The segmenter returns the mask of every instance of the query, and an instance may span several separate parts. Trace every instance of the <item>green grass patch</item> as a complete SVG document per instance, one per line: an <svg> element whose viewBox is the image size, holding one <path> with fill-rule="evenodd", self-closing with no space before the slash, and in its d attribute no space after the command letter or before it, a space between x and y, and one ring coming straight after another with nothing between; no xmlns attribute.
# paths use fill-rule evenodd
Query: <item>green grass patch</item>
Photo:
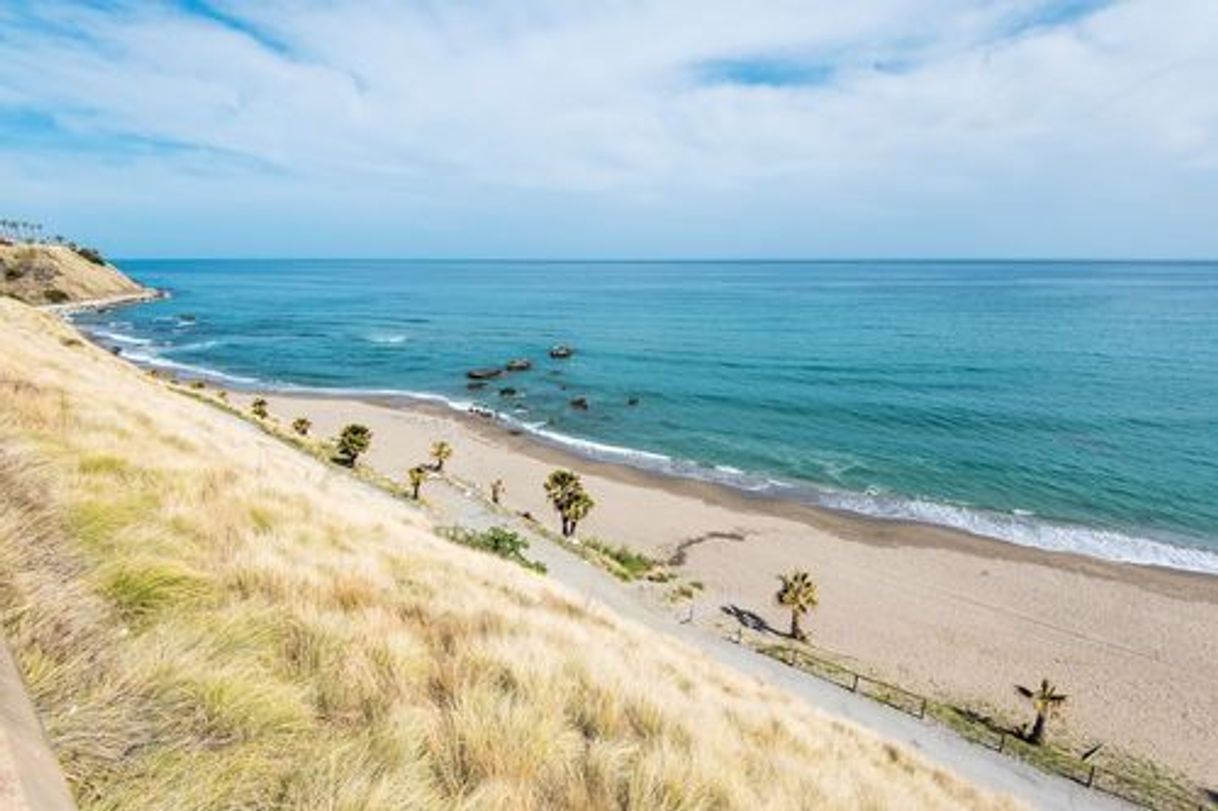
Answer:
<svg viewBox="0 0 1218 811"><path fill-rule="evenodd" d="M101 573L100 592L117 607L128 620L139 620L170 607L197 605L213 593L212 583L206 577L173 561L153 559L134 559L114 562L107 565Z"/></svg>
<svg viewBox="0 0 1218 811"><path fill-rule="evenodd" d="M112 492L103 497L83 499L69 508L67 524L71 534L79 540L83 546L97 551L104 550L111 545L115 536L127 528L137 524L150 512L159 508L159 499L152 493L128 493Z"/></svg>
<svg viewBox="0 0 1218 811"><path fill-rule="evenodd" d="M117 456L106 454L97 454L82 458L78 465L78 470L84 475L113 476L124 476L131 472L132 468L126 461Z"/></svg>
<svg viewBox="0 0 1218 811"><path fill-rule="evenodd" d="M588 539L581 545L596 556L603 567L621 580L629 582L645 577L652 579L663 572L658 561L643 554L632 550L624 545L613 546L596 539Z"/></svg>

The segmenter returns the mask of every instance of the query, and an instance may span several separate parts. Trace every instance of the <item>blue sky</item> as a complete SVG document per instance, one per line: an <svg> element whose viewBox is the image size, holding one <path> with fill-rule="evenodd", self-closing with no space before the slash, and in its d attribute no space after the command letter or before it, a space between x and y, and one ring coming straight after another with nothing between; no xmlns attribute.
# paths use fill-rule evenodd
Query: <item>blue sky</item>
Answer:
<svg viewBox="0 0 1218 811"><path fill-rule="evenodd" d="M121 256L767 257L1218 257L1218 0L872 0L629 0L605 5L555 0L413 0L82 2L0 2L0 217L36 220Z"/></svg>

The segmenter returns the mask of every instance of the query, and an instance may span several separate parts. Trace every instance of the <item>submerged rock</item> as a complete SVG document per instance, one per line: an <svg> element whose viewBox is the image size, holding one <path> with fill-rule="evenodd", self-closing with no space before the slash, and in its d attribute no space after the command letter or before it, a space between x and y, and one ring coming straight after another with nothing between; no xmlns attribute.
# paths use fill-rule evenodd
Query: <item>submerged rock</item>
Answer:
<svg viewBox="0 0 1218 811"><path fill-rule="evenodd" d="M486 387L487 383L485 381L477 380L476 381L472 381L467 384L466 388L471 391L480 390Z"/></svg>
<svg viewBox="0 0 1218 811"><path fill-rule="evenodd" d="M637 396L632 396L628 398L627 403L628 406L637 406L641 399Z"/></svg>
<svg viewBox="0 0 1218 811"><path fill-rule="evenodd" d="M502 375L503 371L498 368L480 368L467 371L466 376L473 380L486 380L496 378Z"/></svg>
<svg viewBox="0 0 1218 811"><path fill-rule="evenodd" d="M559 344L552 347L549 351L549 357L556 359L563 359L570 358L574 353L573 347L563 344Z"/></svg>
<svg viewBox="0 0 1218 811"><path fill-rule="evenodd" d="M576 410L587 411L590 406L588 399L585 397L581 396L572 399L570 402L571 407Z"/></svg>
<svg viewBox="0 0 1218 811"><path fill-rule="evenodd" d="M532 361L526 358L517 358L509 361L506 365L506 370L510 372L526 371L532 369Z"/></svg>
<svg viewBox="0 0 1218 811"><path fill-rule="evenodd" d="M499 395L502 397L515 397L518 393L517 389L510 387L504 387L499 390Z"/></svg>

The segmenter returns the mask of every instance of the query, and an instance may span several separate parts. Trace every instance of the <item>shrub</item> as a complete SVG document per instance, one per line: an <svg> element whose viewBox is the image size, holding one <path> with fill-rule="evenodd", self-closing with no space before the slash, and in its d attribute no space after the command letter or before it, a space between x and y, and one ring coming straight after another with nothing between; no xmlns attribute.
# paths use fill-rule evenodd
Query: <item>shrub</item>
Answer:
<svg viewBox="0 0 1218 811"><path fill-rule="evenodd" d="M358 424L348 424L342 430L336 441L336 454L333 460L348 467L354 467L356 460L369 448L372 437L372 432L368 427Z"/></svg>
<svg viewBox="0 0 1218 811"><path fill-rule="evenodd" d="M49 288L44 294L46 301L52 304L60 304L68 302L70 300L70 296L63 291L56 288Z"/></svg>
<svg viewBox="0 0 1218 811"><path fill-rule="evenodd" d="M259 397L259 398L254 399L251 405L251 411L256 418L265 419L268 417L268 402L263 398Z"/></svg>
<svg viewBox="0 0 1218 811"><path fill-rule="evenodd" d="M300 436L307 436L312 426L312 424L310 420L304 417L299 417L294 420L291 427L294 432Z"/></svg>
<svg viewBox="0 0 1218 811"><path fill-rule="evenodd" d="M545 574L546 568L543 563L527 559L523 553L529 546L528 540L519 534L503 527L496 526L481 532L474 531L463 527L443 527L436 530L441 536L465 546L482 550L517 563L527 568Z"/></svg>
<svg viewBox="0 0 1218 811"><path fill-rule="evenodd" d="M99 251L94 248L82 246L73 247L74 252L88 261L98 265L105 265L106 261Z"/></svg>

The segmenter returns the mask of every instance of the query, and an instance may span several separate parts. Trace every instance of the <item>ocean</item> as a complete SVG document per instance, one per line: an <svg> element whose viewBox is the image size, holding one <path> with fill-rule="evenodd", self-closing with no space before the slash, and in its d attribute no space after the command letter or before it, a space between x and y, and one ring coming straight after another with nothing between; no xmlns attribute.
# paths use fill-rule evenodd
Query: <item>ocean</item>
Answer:
<svg viewBox="0 0 1218 811"><path fill-rule="evenodd" d="M522 262L313 260L143 260L118 263L139 281L171 291L167 300L76 318L83 328L131 359L228 381L230 385L398 393L493 409L539 437L588 455L865 514L943 524L1016 543L1127 561L1218 573L1218 263L948 262ZM470 391L467 370L503 364L521 356L535 365ZM575 348L571 359L552 360L547 349L562 342Z"/></svg>

